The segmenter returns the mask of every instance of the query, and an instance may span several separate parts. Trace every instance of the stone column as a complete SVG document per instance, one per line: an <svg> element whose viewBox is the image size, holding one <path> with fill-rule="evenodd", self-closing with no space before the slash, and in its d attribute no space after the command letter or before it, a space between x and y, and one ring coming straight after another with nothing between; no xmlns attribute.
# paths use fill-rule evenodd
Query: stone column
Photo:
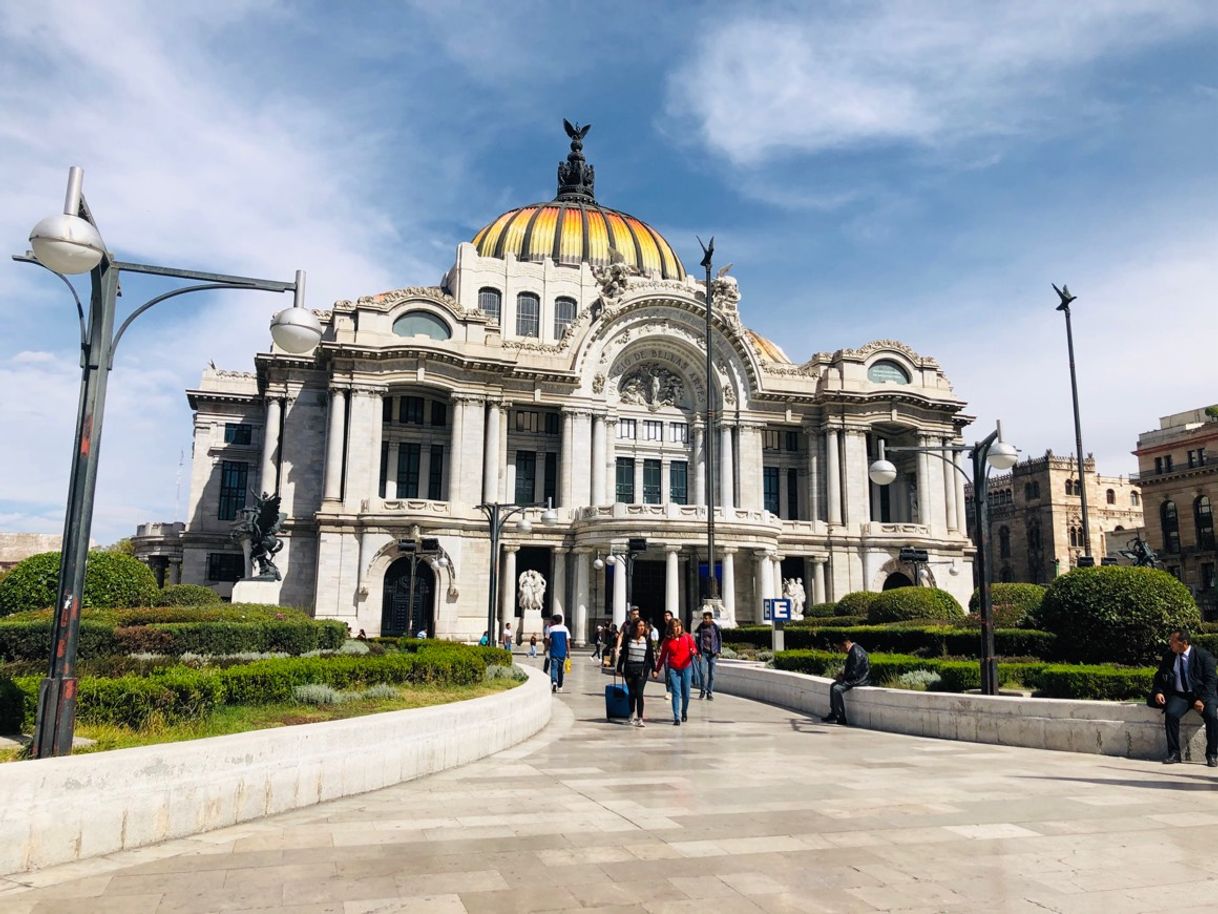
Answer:
<svg viewBox="0 0 1218 914"><path fill-rule="evenodd" d="M816 429L808 429L805 435L808 455L807 495L809 520L817 521L822 519L821 479L822 471L821 449L823 437Z"/></svg>
<svg viewBox="0 0 1218 914"><path fill-rule="evenodd" d="M466 407L466 399L450 396L452 420L448 451L448 475L447 486L444 491L448 502L453 503L460 501L461 478L463 473L463 465L464 449L463 444Z"/></svg>
<svg viewBox="0 0 1218 914"><path fill-rule="evenodd" d="M953 471L956 490L957 531L967 534L967 501L964 486L964 476L961 472ZM962 467L963 455L957 451L954 456L955 467Z"/></svg>
<svg viewBox="0 0 1218 914"><path fill-rule="evenodd" d="M606 427L606 417L602 414L595 414L592 418L591 490L591 504L596 505L602 505L606 503L606 494L605 481L607 462Z"/></svg>
<svg viewBox="0 0 1218 914"><path fill-rule="evenodd" d="M691 495L690 503L699 506L706 504L706 469L704 443L704 432L701 423L695 423L693 430L693 443L691 457L692 480L690 480L693 488Z"/></svg>
<svg viewBox="0 0 1218 914"><path fill-rule="evenodd" d="M674 618L680 618L679 607L679 560L680 546L665 546L665 609L673 614Z"/></svg>
<svg viewBox="0 0 1218 914"><path fill-rule="evenodd" d="M504 624L515 619L516 611L516 600L518 584L517 579L517 559L518 545L503 545L503 578L501 584L501 608L496 631L491 633L492 644L496 643L501 639ZM513 632L520 626L513 624Z"/></svg>
<svg viewBox="0 0 1218 914"><path fill-rule="evenodd" d="M379 498L379 471L383 428L382 415L383 388L378 389L367 386L352 387L348 405L349 440L346 454L345 483L343 498L344 509L353 513L365 510Z"/></svg>
<svg viewBox="0 0 1218 914"><path fill-rule="evenodd" d="M720 622L724 628L736 628L735 582L734 575L734 555L737 549L730 547L722 549L721 563L723 618Z"/></svg>
<svg viewBox="0 0 1218 914"><path fill-rule="evenodd" d="M613 563L614 587L612 614L612 621L620 629L626 618L626 570L624 557L617 557Z"/></svg>
<svg viewBox="0 0 1218 914"><path fill-rule="evenodd" d="M260 486L262 491L273 494L279 491L278 468L279 449L282 412L282 399L277 396L267 399L261 467Z"/></svg>
<svg viewBox="0 0 1218 914"><path fill-rule="evenodd" d="M564 453L562 459L569 462L571 469L571 506L585 506L593 504L592 491L588 460L593 451L592 446L592 417L590 412L586 410L572 411L574 421L572 450L570 454Z"/></svg>
<svg viewBox="0 0 1218 914"><path fill-rule="evenodd" d="M515 498L514 482L515 478L514 465L509 470L508 459L508 431L511 402L505 401L497 405L499 412L499 446L496 471L498 478L497 486L498 498L499 502L513 502Z"/></svg>
<svg viewBox="0 0 1218 914"><path fill-rule="evenodd" d="M573 598L573 636L578 645L586 644L588 639L588 620L590 600L590 555L587 549L578 549L573 552L575 563L575 590Z"/></svg>
<svg viewBox="0 0 1218 914"><path fill-rule="evenodd" d="M370 455L371 461L370 485L365 490L368 494L370 505L377 506L380 500L380 458L382 447L384 428L382 413L382 407L384 395L384 391L376 391L369 394L369 416L372 428L372 435Z"/></svg>
<svg viewBox="0 0 1218 914"><path fill-rule="evenodd" d="M958 474L953 468L955 464L953 453L945 449L950 445L950 439L945 438L941 440L944 447L943 455L947 461L944 465L944 487L945 516L946 526L949 533L957 531L956 486L956 478Z"/></svg>
<svg viewBox="0 0 1218 914"><path fill-rule="evenodd" d="M605 458L604 462L605 494L604 504L612 504L616 502L616 461L618 420L617 416L605 416Z"/></svg>
<svg viewBox="0 0 1218 914"><path fill-rule="evenodd" d="M818 604L826 602L825 584L825 559L821 557L813 557L813 602Z"/></svg>
<svg viewBox="0 0 1218 914"><path fill-rule="evenodd" d="M825 434L826 451L825 472L827 481L828 523L832 525L839 525L843 524L842 505L842 495L839 446L839 430L830 427Z"/></svg>
<svg viewBox="0 0 1218 914"><path fill-rule="evenodd" d="M733 462L733 444L732 427L726 424L721 426L720 433L721 440L719 469L720 473L720 494L719 505L726 510L734 507L734 482L735 474Z"/></svg>
<svg viewBox="0 0 1218 914"><path fill-rule="evenodd" d="M323 500L332 502L341 499L342 471L342 462L346 429L346 390L332 388L329 392L330 400L329 404L324 487Z"/></svg>
<svg viewBox="0 0 1218 914"><path fill-rule="evenodd" d="M500 431L501 407L499 403L488 401L483 467L482 502L491 503L499 500Z"/></svg>
<svg viewBox="0 0 1218 914"><path fill-rule="evenodd" d="M169 565L170 580L172 584L177 585L182 583L182 570L183 560L180 558L169 558Z"/></svg>
<svg viewBox="0 0 1218 914"><path fill-rule="evenodd" d="M771 558L772 565L771 588L770 596L776 598L783 596L784 590L781 563L784 557L775 553Z"/></svg>
<svg viewBox="0 0 1218 914"><path fill-rule="evenodd" d="M662 455L660 459L661 466L660 487L660 503L665 506L671 503L671 457L667 455Z"/></svg>
<svg viewBox="0 0 1218 914"><path fill-rule="evenodd" d="M633 475L634 479L634 504L642 504L644 501L643 491L644 483L644 460L636 454L634 461Z"/></svg>
<svg viewBox="0 0 1218 914"><path fill-rule="evenodd" d="M567 551L559 545L552 549L552 579L549 583L551 599L550 598L551 613L562 613L565 623L570 623L574 621L568 616L566 595L567 567Z"/></svg>
<svg viewBox="0 0 1218 914"><path fill-rule="evenodd" d="M755 556L754 581L755 592L754 597L754 618L758 623L763 620L764 600L772 596L772 564L770 554L763 551L756 551Z"/></svg>
<svg viewBox="0 0 1218 914"><path fill-rule="evenodd" d="M763 489L763 463L762 430L761 426L749 423L740 423L737 427L740 459L736 466L740 481L739 492L741 509L759 510L764 504Z"/></svg>
<svg viewBox="0 0 1218 914"><path fill-rule="evenodd" d="M573 462L574 416L572 412L564 409L561 415L561 439L560 452L558 456L559 468L559 477L557 491L557 505L566 508L572 504Z"/></svg>
<svg viewBox="0 0 1218 914"><path fill-rule="evenodd" d="M918 452L916 456L916 472L918 503L918 516L916 522L929 527L931 523L931 507L930 476L928 462L932 458L927 454ZM928 439L924 436L918 434L917 441L918 446L923 447L928 444Z"/></svg>

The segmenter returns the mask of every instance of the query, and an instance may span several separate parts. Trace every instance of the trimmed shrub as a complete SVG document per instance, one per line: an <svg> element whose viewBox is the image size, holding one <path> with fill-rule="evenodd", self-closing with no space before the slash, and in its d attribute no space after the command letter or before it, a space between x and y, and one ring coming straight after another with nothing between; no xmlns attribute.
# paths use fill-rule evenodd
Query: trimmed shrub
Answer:
<svg viewBox="0 0 1218 914"><path fill-rule="evenodd" d="M21 732L26 713L26 694L13 679L0 678L0 734L16 734Z"/></svg>
<svg viewBox="0 0 1218 914"><path fill-rule="evenodd" d="M330 686L312 684L293 687L293 697L296 701L307 704L322 705L337 705L349 700L350 696L338 691Z"/></svg>
<svg viewBox="0 0 1218 914"><path fill-rule="evenodd" d="M978 657L981 651L980 632L974 628L960 628L938 625L903 625L849 626L830 625L789 627L785 629L785 644L790 649L834 650L843 636L848 636L869 651L937 657L949 656ZM1026 629L998 629L994 634L996 652L998 656L1052 658L1056 637L1049 633ZM725 633L725 640L737 645L767 648L772 645L772 632L768 626L742 626Z"/></svg>
<svg viewBox="0 0 1218 914"><path fill-rule="evenodd" d="M890 681L889 686L893 688L918 691L937 690L941 684L941 677L936 673L924 670L916 670L899 675Z"/></svg>
<svg viewBox="0 0 1218 914"><path fill-rule="evenodd" d="M936 588L912 587L896 588L881 592L870 604L867 615L870 622L876 624L913 620L938 620L948 622L963 622L964 613L958 602L947 592Z"/></svg>
<svg viewBox="0 0 1218 914"><path fill-rule="evenodd" d="M1025 684L1032 685L1045 697L1064 698L1080 698L1119 701L1134 699L1145 699L1152 689L1155 669L1119 667L1109 665L1095 666L1069 665L1063 664L1044 667L1025 679Z"/></svg>
<svg viewBox="0 0 1218 914"><path fill-rule="evenodd" d="M155 602L157 607L178 606L194 607L199 606L218 605L222 602L218 594L213 590L205 586L192 584L176 584L167 586L161 591Z"/></svg>
<svg viewBox="0 0 1218 914"><path fill-rule="evenodd" d="M871 603L879 596L880 592L862 591L857 591L846 594L835 604L834 615L839 616L868 616Z"/></svg>
<svg viewBox="0 0 1218 914"><path fill-rule="evenodd" d="M1000 583L991 583L991 601L995 627L1007 628L1033 627L1047 588L1041 585L1025 583ZM969 613L980 613L980 590L975 588L969 602Z"/></svg>
<svg viewBox="0 0 1218 914"><path fill-rule="evenodd" d="M152 571L132 556L97 550L88 552L82 607L131 607L152 602L159 591ZM26 610L52 607L56 601L60 552L48 552L32 556L17 564L0 583L0 616Z"/></svg>
<svg viewBox="0 0 1218 914"><path fill-rule="evenodd" d="M827 602L825 603L813 604L805 606L803 615L805 619L812 618L825 618L835 616L838 603Z"/></svg>
<svg viewBox="0 0 1218 914"><path fill-rule="evenodd" d="M1041 627L1058 635L1057 652L1062 659L1087 663L1116 663L1139 665L1156 660L1164 649L1171 630L1176 627L1195 627L1200 621L1199 611L1187 587L1167 572L1141 567L1102 566L1075 570L1057 578L1049 587L1038 614Z"/></svg>

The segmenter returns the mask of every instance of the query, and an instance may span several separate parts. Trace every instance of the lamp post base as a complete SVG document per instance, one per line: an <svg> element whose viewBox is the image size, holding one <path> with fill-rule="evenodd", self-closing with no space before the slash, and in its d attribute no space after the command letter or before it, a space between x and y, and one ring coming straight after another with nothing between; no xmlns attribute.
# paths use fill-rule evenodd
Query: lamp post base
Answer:
<svg viewBox="0 0 1218 914"><path fill-rule="evenodd" d="M36 725L31 746L31 757L36 758L70 755L73 743L74 722L76 709L77 681L75 677L48 677L43 679L40 685Z"/></svg>

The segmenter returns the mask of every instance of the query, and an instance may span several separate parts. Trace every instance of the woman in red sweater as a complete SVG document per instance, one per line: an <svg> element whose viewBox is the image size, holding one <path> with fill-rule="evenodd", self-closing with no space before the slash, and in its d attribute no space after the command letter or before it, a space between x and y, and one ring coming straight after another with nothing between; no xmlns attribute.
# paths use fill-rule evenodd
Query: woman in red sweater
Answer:
<svg viewBox="0 0 1218 914"><path fill-rule="evenodd" d="M679 726L681 722L686 721L690 696L693 663L698 654L698 649L694 638L685 631L680 620L673 620L669 635L664 641L660 655L656 662L657 673L667 665L669 685L671 691L674 721L674 726Z"/></svg>

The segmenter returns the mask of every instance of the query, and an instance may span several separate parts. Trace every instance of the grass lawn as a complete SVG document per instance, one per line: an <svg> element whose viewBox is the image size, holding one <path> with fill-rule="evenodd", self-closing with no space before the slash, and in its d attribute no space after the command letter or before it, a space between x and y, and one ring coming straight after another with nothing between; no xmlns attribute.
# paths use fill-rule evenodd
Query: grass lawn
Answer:
<svg viewBox="0 0 1218 914"><path fill-rule="evenodd" d="M333 705L317 705L298 702L252 706L223 706L207 717L135 730L120 726L78 722L75 734L97 741L94 745L75 749L73 755L161 743L181 741L255 730L319 722L461 701L504 691L520 684L512 679L498 679L470 686L444 686L410 685L398 687L396 698L360 698ZM0 750L0 762L17 760L22 749Z"/></svg>

